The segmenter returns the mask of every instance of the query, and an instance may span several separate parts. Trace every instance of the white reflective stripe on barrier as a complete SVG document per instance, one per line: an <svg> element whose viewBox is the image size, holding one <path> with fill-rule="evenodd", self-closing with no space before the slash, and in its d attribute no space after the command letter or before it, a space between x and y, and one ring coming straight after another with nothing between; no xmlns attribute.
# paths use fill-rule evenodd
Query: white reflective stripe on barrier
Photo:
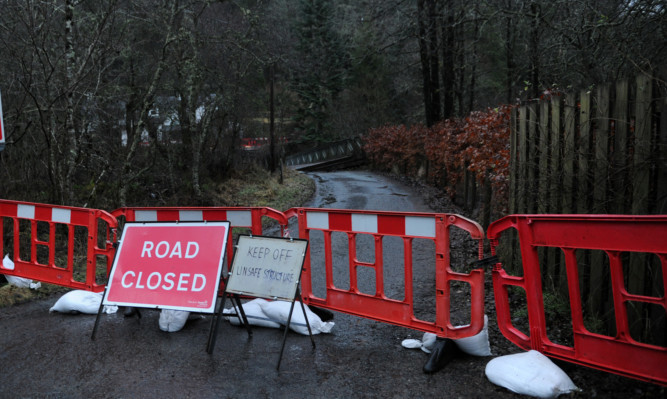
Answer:
<svg viewBox="0 0 667 399"><path fill-rule="evenodd" d="M138 210L136 211L135 212L135 221L140 222L153 222L158 220L157 217L157 211L155 210Z"/></svg>
<svg viewBox="0 0 667 399"><path fill-rule="evenodd" d="M71 222L71 210L67 209L57 208L53 208L52 211L52 221L54 222L68 224Z"/></svg>
<svg viewBox="0 0 667 399"><path fill-rule="evenodd" d="M377 215L367 214L352 214L351 220L352 224L352 230L358 232L377 233Z"/></svg>
<svg viewBox="0 0 667 399"><path fill-rule="evenodd" d="M436 238L435 222L435 218L410 216L405 217L405 225L406 235L418 236Z"/></svg>
<svg viewBox="0 0 667 399"><path fill-rule="evenodd" d="M436 218L427 216L415 216L384 214L356 213L309 211L307 213L307 228L311 229L334 230L349 231L360 233L397 235L405 235L419 237L436 238ZM335 220L331 218L335 214Z"/></svg>
<svg viewBox="0 0 667 399"><path fill-rule="evenodd" d="M248 227L252 226L252 215L251 211L227 211L227 220L231 222L232 227L239 226L244 227Z"/></svg>
<svg viewBox="0 0 667 399"><path fill-rule="evenodd" d="M30 219L34 219L35 215L35 207L31 205L18 204L17 209L17 217L21 218Z"/></svg>
<svg viewBox="0 0 667 399"><path fill-rule="evenodd" d="M226 215L226 220L230 221L232 227L252 227L252 212L249 210L227 210L229 211L224 211ZM160 218L160 210L151 209L153 210L136 210L134 213L134 221L139 222L155 222L163 220L173 220L170 218ZM178 210L178 221L204 221L204 210L199 210L185 209L183 210Z"/></svg>
<svg viewBox="0 0 667 399"><path fill-rule="evenodd" d="M179 210L179 221L203 221L203 212L200 210Z"/></svg>
<svg viewBox="0 0 667 399"><path fill-rule="evenodd" d="M58 223L69 224L71 221L71 209L57 208L50 208L51 214L50 221ZM35 220L35 212L36 210L34 205L18 204L17 207L17 212L16 217L24 219L28 219ZM44 215L43 211L40 215Z"/></svg>
<svg viewBox="0 0 667 399"><path fill-rule="evenodd" d="M307 212L307 228L325 229L329 229L329 224L328 213L324 212Z"/></svg>

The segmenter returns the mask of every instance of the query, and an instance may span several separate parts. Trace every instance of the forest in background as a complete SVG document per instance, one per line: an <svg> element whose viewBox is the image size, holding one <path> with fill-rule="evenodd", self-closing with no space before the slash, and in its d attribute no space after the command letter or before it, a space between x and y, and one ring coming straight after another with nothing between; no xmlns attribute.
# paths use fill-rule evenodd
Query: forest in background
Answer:
<svg viewBox="0 0 667 399"><path fill-rule="evenodd" d="M225 178L242 172L245 164L260 162L273 170L280 154L328 141L364 135L377 127L424 124L429 127L454 118L466 118L472 111L525 102L551 93L587 89L642 73L664 79L667 57L667 10L660 0L524 0L338 0L211 1L197 0L56 0L45 2L26 0L0 0L0 77L6 144L0 155L1 198L110 209L127 205L212 205L212 194ZM243 138L276 137L275 155L241 150Z"/></svg>

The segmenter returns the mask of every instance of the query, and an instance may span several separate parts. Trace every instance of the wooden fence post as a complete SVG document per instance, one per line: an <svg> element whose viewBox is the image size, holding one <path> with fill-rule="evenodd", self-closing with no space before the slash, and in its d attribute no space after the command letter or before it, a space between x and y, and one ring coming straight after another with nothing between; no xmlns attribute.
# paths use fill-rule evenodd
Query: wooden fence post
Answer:
<svg viewBox="0 0 667 399"><path fill-rule="evenodd" d="M613 212L620 214L626 213L625 202L626 204L626 185L628 180L626 176L628 171L627 155L628 116L628 107L629 85L627 80L623 80L616 83L616 94L613 118L614 126L613 134L614 140L612 159L613 159L612 182L612 195L614 199L614 203Z"/></svg>
<svg viewBox="0 0 667 399"><path fill-rule="evenodd" d="M510 159L509 166L510 170L509 185L509 210L510 214L518 213L517 204L517 185L518 171L517 148L517 126L518 112L516 108L512 108L510 115ZM506 266L509 271L515 271L519 269L515 264L516 261L521 262L518 247L518 243L515 233L506 241L508 245L500 249L504 252L500 254L503 259L506 259Z"/></svg>
<svg viewBox="0 0 667 399"><path fill-rule="evenodd" d="M551 145L549 157L551 162L550 196L550 201L548 209L549 213L561 213L562 209L560 203L561 197L560 193L562 188L561 185L562 178L561 163L562 158L561 149L561 137L562 133L561 126L561 100L559 96L552 100L551 121Z"/></svg>
<svg viewBox="0 0 667 399"><path fill-rule="evenodd" d="M549 102L545 100L540 102L539 142L539 176L537 193L538 191L538 213L544 214L548 212L549 207L548 206L550 196L549 185L550 178L553 178L553 174L549 174L549 116Z"/></svg>
<svg viewBox="0 0 667 399"><path fill-rule="evenodd" d="M561 202L562 180L563 174L561 169L562 163L562 139L561 110L562 102L560 97L556 97L552 99L551 120L551 146L549 154L549 158L551 162L550 169L550 191L548 213L562 213ZM560 283L561 268L559 263L562 256L557 248L546 248L546 261L543 266L542 270L544 276L552 275L552 285L556 290ZM562 268L563 273L566 268Z"/></svg>
<svg viewBox="0 0 667 399"><path fill-rule="evenodd" d="M634 152L632 162L632 201L631 210L632 214L644 214L649 213L650 175L651 135L652 109L651 111L652 92L651 77L644 75L639 75L636 81L634 147ZM630 293L645 295L651 295L651 286L650 281L658 277L658 273L652 271L651 262L647 254L630 254L628 282L628 289ZM638 340L645 340L651 326L635 323L630 326L631 335ZM632 311L639 320L651 321L647 316L649 307L645 302L640 305L635 305ZM630 314L631 309L627 309Z"/></svg>
<svg viewBox="0 0 667 399"><path fill-rule="evenodd" d="M528 124L526 143L527 155L526 164L527 168L526 203L525 213L535 213L537 209L537 189L538 185L537 178L538 167L537 162L537 127L538 123L537 116L537 103L530 103L527 107L527 119L526 123Z"/></svg>
<svg viewBox="0 0 667 399"><path fill-rule="evenodd" d="M593 189L593 200L592 213L609 213L608 200L609 152L610 100L610 85L599 86L595 100L595 128L594 132L595 150L595 155ZM591 263L589 299L588 303L591 315L596 318L602 319L607 312L610 295L610 282L609 261L607 255L601 251L596 251L592 254Z"/></svg>
<svg viewBox="0 0 667 399"><path fill-rule="evenodd" d="M632 214L645 214L649 212L650 178L651 145L652 101L652 91L651 78L645 75L639 75L637 79L635 110L635 120L633 170L632 176L633 176Z"/></svg>
<svg viewBox="0 0 667 399"><path fill-rule="evenodd" d="M608 200L608 196L609 156L610 96L610 89L609 85L605 85L598 88L596 99L596 110L594 139L595 141L595 164L592 213L609 213Z"/></svg>
<svg viewBox="0 0 667 399"><path fill-rule="evenodd" d="M574 198L576 209L576 213L586 213L590 212L589 208L590 188L589 164L592 159L590 125L591 127L591 98L590 91L581 90L579 97L579 135L577 155L578 155L577 163L578 167L577 180L577 189ZM579 267L580 293L583 301L588 302L591 285L591 264L592 254L588 251L578 251L576 255Z"/></svg>
<svg viewBox="0 0 667 399"><path fill-rule="evenodd" d="M517 163L517 128L516 121L518 112L516 108L513 108L510 115L510 159L509 166L510 170L509 189L509 210L510 214L518 213L517 204L517 195L516 191L518 174L517 172L518 168Z"/></svg>
<svg viewBox="0 0 667 399"><path fill-rule="evenodd" d="M566 96L564 105L563 148L563 186L562 213L569 214L573 213L574 183L575 150L576 132L575 126L576 120L576 99L574 94L571 93Z"/></svg>
<svg viewBox="0 0 667 399"><path fill-rule="evenodd" d="M527 213L527 194L529 186L527 180L529 159L528 161L528 148L527 125L527 106L523 106L519 108L519 114L518 121L519 125L518 146L518 180L517 178L518 210L519 213Z"/></svg>
<svg viewBox="0 0 667 399"><path fill-rule="evenodd" d="M576 200L576 213L590 213L590 208L589 204L591 198L589 165L592 157L591 144L592 139L591 130L591 98L590 91L584 91L582 90L580 94L579 127L578 176L578 187L575 198Z"/></svg>
<svg viewBox="0 0 667 399"><path fill-rule="evenodd" d="M667 87L663 87L662 98L656 106L660 114L660 118L659 122L660 130L658 133L656 150L661 157L664 157L667 152ZM656 214L663 214L667 213L667 168L658 168L656 179Z"/></svg>

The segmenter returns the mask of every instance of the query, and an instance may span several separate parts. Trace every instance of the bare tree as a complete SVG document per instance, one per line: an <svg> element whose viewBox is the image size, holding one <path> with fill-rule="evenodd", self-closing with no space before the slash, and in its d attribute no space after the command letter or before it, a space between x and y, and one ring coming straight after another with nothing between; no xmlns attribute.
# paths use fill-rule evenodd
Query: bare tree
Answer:
<svg viewBox="0 0 667 399"><path fill-rule="evenodd" d="M16 119L26 119L24 135L41 134L43 140L34 140L36 147L26 148L28 153L11 155L21 157L28 157L37 162L36 169L42 168L48 171L51 193L48 200L71 204L75 198L73 187L77 179L76 174L95 176L100 170L85 171L80 169L93 154L85 151L93 136L93 129L96 122L95 97L100 90L100 77L111 60L102 61L102 55L110 49L101 39L109 29L110 20L116 11L115 0L92 4L68 0L62 4L26 3L7 3L4 9L5 23L2 27L3 46L12 55L16 64L9 66L20 86L8 91L11 97L29 99L29 103L23 103L22 115ZM46 156L38 156L41 151L46 151Z"/></svg>

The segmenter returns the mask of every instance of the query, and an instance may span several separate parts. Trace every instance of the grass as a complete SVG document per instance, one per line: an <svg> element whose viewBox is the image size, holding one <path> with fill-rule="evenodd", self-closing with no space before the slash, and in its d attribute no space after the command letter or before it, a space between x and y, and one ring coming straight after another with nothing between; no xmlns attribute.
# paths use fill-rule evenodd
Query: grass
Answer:
<svg viewBox="0 0 667 399"><path fill-rule="evenodd" d="M65 293L68 289L64 287L51 284L41 283L41 287L36 290L10 285L3 281L0 286L0 308L6 307L31 301L31 300L42 299L46 298L56 293Z"/></svg>
<svg viewBox="0 0 667 399"><path fill-rule="evenodd" d="M279 180L279 174L271 174L267 171L258 167L251 167L250 169L232 176L227 180L217 184L214 190L213 202L218 206L253 206L268 207L281 211L294 207L301 206L311 198L315 189L315 184L311 179L300 173L288 169L284 172L282 185ZM4 278L0 276L0 308L27 302L32 300L45 298L51 295L68 291L66 287L43 283L38 290L32 290L28 288L20 288L7 284ZM85 264L85 258L81 261Z"/></svg>
<svg viewBox="0 0 667 399"><path fill-rule="evenodd" d="M271 174L267 171L258 167L252 167L241 175L236 175L221 183L216 187L216 203L221 206L252 206L269 207L280 211L284 211L290 208L302 205L311 198L315 189L315 184L311 179L301 173L290 170L285 170L283 184L279 184L279 174Z"/></svg>

